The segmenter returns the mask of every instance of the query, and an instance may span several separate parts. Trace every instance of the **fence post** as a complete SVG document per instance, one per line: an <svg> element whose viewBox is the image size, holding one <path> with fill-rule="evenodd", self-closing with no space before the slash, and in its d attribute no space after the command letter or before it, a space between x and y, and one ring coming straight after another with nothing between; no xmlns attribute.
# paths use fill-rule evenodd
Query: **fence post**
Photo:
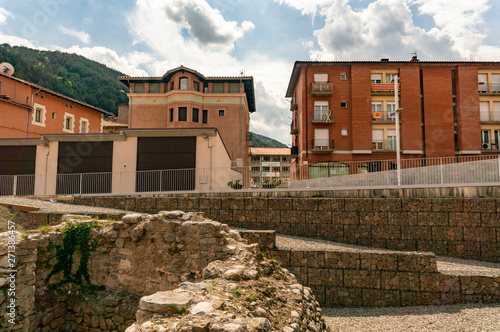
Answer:
<svg viewBox="0 0 500 332"><path fill-rule="evenodd" d="M82 184L83 180L82 182L83 173L80 173L80 180L79 193L82 194Z"/></svg>
<svg viewBox="0 0 500 332"><path fill-rule="evenodd" d="M443 174L443 167L442 158L440 158L440 169L441 183L442 185L444 181Z"/></svg>
<svg viewBox="0 0 500 332"><path fill-rule="evenodd" d="M16 196L17 194L17 175L14 175L13 182L13 195Z"/></svg>

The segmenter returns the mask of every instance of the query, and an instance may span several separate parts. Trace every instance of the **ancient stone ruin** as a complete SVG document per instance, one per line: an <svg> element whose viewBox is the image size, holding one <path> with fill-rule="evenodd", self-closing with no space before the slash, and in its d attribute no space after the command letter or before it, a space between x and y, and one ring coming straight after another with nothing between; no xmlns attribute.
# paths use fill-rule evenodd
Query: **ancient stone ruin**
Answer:
<svg viewBox="0 0 500 332"><path fill-rule="evenodd" d="M195 331L323 331L328 329L321 316L321 309L310 289L299 284L293 275L281 267L277 261L266 257L256 244L249 244L226 225L204 218L201 214L170 211L153 215L139 214L126 215L121 221L96 220L86 216L66 215L61 224L31 231L0 234L0 326L7 331ZM9 242L10 238L15 238L15 279L10 279ZM13 322L9 309L11 284L15 289L15 305Z"/></svg>

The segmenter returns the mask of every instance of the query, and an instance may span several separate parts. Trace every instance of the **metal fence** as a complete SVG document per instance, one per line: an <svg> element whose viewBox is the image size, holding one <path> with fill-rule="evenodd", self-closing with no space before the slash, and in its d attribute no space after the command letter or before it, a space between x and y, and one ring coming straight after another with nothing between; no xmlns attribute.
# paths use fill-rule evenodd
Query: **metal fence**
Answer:
<svg viewBox="0 0 500 332"><path fill-rule="evenodd" d="M253 190L286 189L296 190L314 188L332 189L337 188L382 188L402 186L409 187L477 185L500 185L500 156L478 156L476 157L456 157L401 160L401 168L398 173L396 160L356 162L328 162L299 166L254 167L239 167L203 169L185 169L108 173L61 174L45 176L25 175L0 175L0 195L30 195L113 194L153 193L180 191L192 191L213 192L217 191L247 189Z"/></svg>

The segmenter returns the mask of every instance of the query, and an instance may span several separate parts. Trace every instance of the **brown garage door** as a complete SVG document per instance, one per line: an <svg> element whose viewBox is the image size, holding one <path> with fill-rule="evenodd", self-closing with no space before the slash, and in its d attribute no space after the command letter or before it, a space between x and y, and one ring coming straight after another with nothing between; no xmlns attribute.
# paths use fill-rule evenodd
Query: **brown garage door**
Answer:
<svg viewBox="0 0 500 332"><path fill-rule="evenodd" d="M113 142L60 142L58 152L58 161L57 194L72 194L111 193Z"/></svg>
<svg viewBox="0 0 500 332"><path fill-rule="evenodd" d="M196 146L196 137L142 137L138 139L137 162L137 169L136 192L190 190L195 190Z"/></svg>
<svg viewBox="0 0 500 332"><path fill-rule="evenodd" d="M34 189L36 153L36 146L0 146L0 195L34 195Z"/></svg>

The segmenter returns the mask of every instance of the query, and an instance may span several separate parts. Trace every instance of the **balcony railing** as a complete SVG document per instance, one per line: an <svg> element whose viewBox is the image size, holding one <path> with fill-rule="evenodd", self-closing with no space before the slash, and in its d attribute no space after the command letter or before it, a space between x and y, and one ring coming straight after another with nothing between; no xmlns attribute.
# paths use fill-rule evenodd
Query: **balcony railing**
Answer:
<svg viewBox="0 0 500 332"><path fill-rule="evenodd" d="M493 142L489 143L482 143L482 150L485 151L500 151L500 142Z"/></svg>
<svg viewBox="0 0 500 332"><path fill-rule="evenodd" d="M372 150L375 151L395 151L396 149L396 140L394 139L385 139L387 140L377 141L372 141Z"/></svg>
<svg viewBox="0 0 500 332"><path fill-rule="evenodd" d="M500 83L479 83L478 85L479 93L482 94L500 94Z"/></svg>
<svg viewBox="0 0 500 332"><path fill-rule="evenodd" d="M296 111L298 108L298 106L294 98L293 97L290 103L290 111Z"/></svg>
<svg viewBox="0 0 500 332"><path fill-rule="evenodd" d="M395 122L395 112L392 112L387 111L383 112L372 112L372 121L376 122L389 121Z"/></svg>
<svg viewBox="0 0 500 332"><path fill-rule="evenodd" d="M329 123L333 122L334 118L333 116L333 112L328 110L327 111L323 110L313 110L311 113L311 121L314 123Z"/></svg>
<svg viewBox="0 0 500 332"><path fill-rule="evenodd" d="M333 151L334 149L334 140L326 139L312 139L311 142L311 146L312 152L322 153L328 153Z"/></svg>
<svg viewBox="0 0 500 332"><path fill-rule="evenodd" d="M292 122L290 126L290 133L291 135L295 135L298 134L298 129L295 122Z"/></svg>
<svg viewBox="0 0 500 332"><path fill-rule="evenodd" d="M372 93L377 94L394 94L394 84L392 83L372 83L371 86ZM398 91L400 91L400 85L398 82Z"/></svg>
<svg viewBox="0 0 500 332"><path fill-rule="evenodd" d="M495 111L491 112L480 112L480 121L483 122L500 122L500 111Z"/></svg>
<svg viewBox="0 0 500 332"><path fill-rule="evenodd" d="M334 93L333 84L333 82L315 82L311 83L311 94L314 95L330 95Z"/></svg>

